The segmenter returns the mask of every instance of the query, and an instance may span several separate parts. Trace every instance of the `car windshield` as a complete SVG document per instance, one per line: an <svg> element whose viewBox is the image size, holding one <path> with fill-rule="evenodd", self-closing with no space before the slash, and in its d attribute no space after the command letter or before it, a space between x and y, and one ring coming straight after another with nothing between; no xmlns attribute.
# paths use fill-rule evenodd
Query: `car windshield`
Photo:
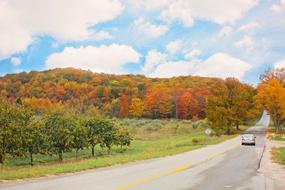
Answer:
<svg viewBox="0 0 285 190"><path fill-rule="evenodd" d="M242 136L244 137L251 138L255 136L252 134L246 134Z"/></svg>

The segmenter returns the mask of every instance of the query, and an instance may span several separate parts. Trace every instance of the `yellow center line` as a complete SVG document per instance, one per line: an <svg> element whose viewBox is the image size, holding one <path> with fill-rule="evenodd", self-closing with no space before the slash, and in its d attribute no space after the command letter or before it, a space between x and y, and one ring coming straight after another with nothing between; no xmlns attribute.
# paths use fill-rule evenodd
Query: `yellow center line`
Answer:
<svg viewBox="0 0 285 190"><path fill-rule="evenodd" d="M116 189L117 190L125 190L141 185L151 181L153 181L160 178L186 170L202 163L210 160L216 157L223 155L227 152L237 147L237 145L234 146L227 150L216 154L211 155L208 157L197 161L191 164L174 169L164 173L162 173L158 175L152 176L139 181L135 182L131 184L125 185L121 187Z"/></svg>

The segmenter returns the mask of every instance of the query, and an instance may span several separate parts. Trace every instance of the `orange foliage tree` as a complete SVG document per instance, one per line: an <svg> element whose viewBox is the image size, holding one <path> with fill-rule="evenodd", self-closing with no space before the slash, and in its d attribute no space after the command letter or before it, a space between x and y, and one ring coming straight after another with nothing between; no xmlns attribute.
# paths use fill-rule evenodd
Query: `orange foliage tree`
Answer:
<svg viewBox="0 0 285 190"><path fill-rule="evenodd" d="M178 102L178 115L180 119L192 119L197 113L199 108L198 107L198 102L195 98L192 91L190 89L188 90L187 90L179 97Z"/></svg>
<svg viewBox="0 0 285 190"><path fill-rule="evenodd" d="M120 109L119 116L122 117L127 117L129 114L129 98L125 95L124 95L120 97Z"/></svg>
<svg viewBox="0 0 285 190"><path fill-rule="evenodd" d="M130 111L130 115L134 117L141 117L143 113L144 107L144 105L141 99L139 98L134 98L131 100Z"/></svg>
<svg viewBox="0 0 285 190"><path fill-rule="evenodd" d="M271 79L267 81L262 83L258 86L258 93L256 96L256 102L259 107L261 107L266 110L270 115L275 127L277 133L281 131L283 127L281 127L285 120L285 89L280 81L276 79Z"/></svg>
<svg viewBox="0 0 285 190"><path fill-rule="evenodd" d="M173 112L174 106L173 102L173 98L170 93L169 89L166 88L161 86L157 86L148 90L145 99L145 108L148 114L153 118L170 118Z"/></svg>

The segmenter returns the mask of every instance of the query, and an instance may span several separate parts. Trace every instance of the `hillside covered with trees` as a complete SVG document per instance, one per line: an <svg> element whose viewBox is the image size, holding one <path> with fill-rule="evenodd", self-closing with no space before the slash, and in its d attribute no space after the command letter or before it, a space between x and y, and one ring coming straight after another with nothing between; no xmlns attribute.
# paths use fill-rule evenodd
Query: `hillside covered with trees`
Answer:
<svg viewBox="0 0 285 190"><path fill-rule="evenodd" d="M65 109L72 110L74 113L86 115L112 117L129 117L166 118L189 119L203 119L206 115L206 98L217 90L217 86L221 86L225 81L215 78L193 77L176 77L168 79L150 78L140 75L120 75L98 74L87 71L67 68L65 69L58 69L40 72L36 72L13 74L0 78L0 98L8 102L26 105L41 113L58 109L65 110ZM248 85L244 85L251 94L254 94L254 89Z"/></svg>
<svg viewBox="0 0 285 190"><path fill-rule="evenodd" d="M223 82L219 79L196 77L177 77L169 79L147 78L140 75L120 75L98 74L86 71L68 68L66 69L57 69L48 71L13 74L0 78L0 90L1 98L7 100L12 103L15 102L30 106L39 112L43 112L56 109L64 109L66 108L74 110L77 114L83 114L100 115L110 117L138 117L161 118L173 118L184 119L201 118L205 117L205 98L212 93L212 90L218 82Z"/></svg>
<svg viewBox="0 0 285 190"><path fill-rule="evenodd" d="M1 129L0 134L1 146L0 163L4 162L7 153L13 156L29 155L32 163L34 154L57 154L62 161L62 154L73 149L77 151L81 149L91 147L93 157L95 145L106 147L110 150L113 145L129 145L132 141L127 128L117 127L116 123L107 121L108 118L124 118L179 119L195 121L208 118L216 135L233 134L233 125L238 130L240 125L255 117L255 108L254 103L255 89L247 84L240 83L237 79L231 78L224 80L214 78L192 77L176 77L167 79L149 78L139 75L120 75L98 74L87 71L69 68L65 69L57 69L48 71L13 74L0 78L0 125Z"/></svg>

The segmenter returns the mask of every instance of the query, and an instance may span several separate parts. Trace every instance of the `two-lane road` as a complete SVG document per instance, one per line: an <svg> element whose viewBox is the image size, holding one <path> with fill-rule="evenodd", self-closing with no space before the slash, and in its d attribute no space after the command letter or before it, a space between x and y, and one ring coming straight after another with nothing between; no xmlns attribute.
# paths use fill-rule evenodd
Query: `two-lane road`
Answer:
<svg viewBox="0 0 285 190"><path fill-rule="evenodd" d="M264 113L262 117L255 127L251 128L250 132L255 133L257 137L257 146L240 146L241 141L240 136L217 145L213 145L200 149L173 156L134 163L126 165L87 171L69 175L31 180L19 182L11 182L0 185L0 189L7 190L87 190L179 190L221 190L225 189L248 190L264 190L266 186L264 176L258 172L259 163L263 151L266 127L269 123L269 116Z"/></svg>

